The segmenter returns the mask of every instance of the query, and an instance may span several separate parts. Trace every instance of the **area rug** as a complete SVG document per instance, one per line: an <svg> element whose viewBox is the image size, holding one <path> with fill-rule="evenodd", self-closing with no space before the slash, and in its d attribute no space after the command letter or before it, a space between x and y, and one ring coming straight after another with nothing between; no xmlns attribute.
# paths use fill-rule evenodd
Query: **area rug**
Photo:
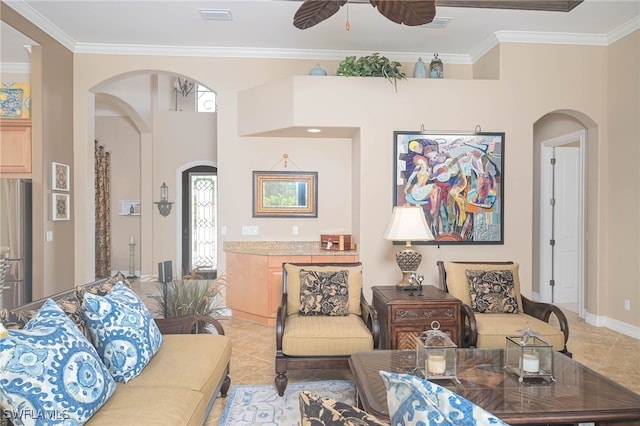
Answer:
<svg viewBox="0 0 640 426"><path fill-rule="evenodd" d="M252 425L295 426L300 424L300 413L298 395L301 390L307 390L328 398L351 404L355 404L355 384L351 381L336 380L332 381L305 382L301 383L289 383L283 396L279 397L274 385L245 385L233 386L230 392L223 412L220 418L219 426L245 426Z"/></svg>

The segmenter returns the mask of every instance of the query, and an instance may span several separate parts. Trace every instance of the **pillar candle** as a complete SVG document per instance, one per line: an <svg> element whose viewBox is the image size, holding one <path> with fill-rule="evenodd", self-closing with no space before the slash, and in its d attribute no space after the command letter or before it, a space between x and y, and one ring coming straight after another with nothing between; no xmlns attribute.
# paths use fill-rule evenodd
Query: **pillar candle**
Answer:
<svg viewBox="0 0 640 426"><path fill-rule="evenodd" d="M442 354L429 354L427 358L427 364L426 368L429 374L436 375L444 375L446 370L446 357Z"/></svg>
<svg viewBox="0 0 640 426"><path fill-rule="evenodd" d="M522 364L522 368L524 372L531 373L539 373L539 354L536 352L529 352L523 354Z"/></svg>

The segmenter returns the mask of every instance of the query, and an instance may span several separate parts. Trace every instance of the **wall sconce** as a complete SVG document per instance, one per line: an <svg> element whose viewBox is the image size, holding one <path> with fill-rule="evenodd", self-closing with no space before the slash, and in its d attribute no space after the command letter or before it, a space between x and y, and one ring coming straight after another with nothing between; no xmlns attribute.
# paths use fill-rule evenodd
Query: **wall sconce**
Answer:
<svg viewBox="0 0 640 426"><path fill-rule="evenodd" d="M175 81L175 87L176 91L182 95L183 97L187 97L193 90L195 86L195 82L193 81L188 80L187 78L183 78L177 77Z"/></svg>
<svg viewBox="0 0 640 426"><path fill-rule="evenodd" d="M422 207L418 206L395 206L393 210L392 218L384 237L386 240L397 241L404 241L406 245L403 250L399 251L396 255L396 261L403 275L402 280L396 284L397 289L404 290L415 290L419 288L420 283L416 284L415 280L411 278L413 273L415 275L423 257L418 251L414 250L411 244L412 241L430 241L435 240L426 221Z"/></svg>
<svg viewBox="0 0 640 426"><path fill-rule="evenodd" d="M168 187L164 181L161 187L161 197L160 202L155 202L161 215L165 217L169 215L171 211L173 203L168 201Z"/></svg>

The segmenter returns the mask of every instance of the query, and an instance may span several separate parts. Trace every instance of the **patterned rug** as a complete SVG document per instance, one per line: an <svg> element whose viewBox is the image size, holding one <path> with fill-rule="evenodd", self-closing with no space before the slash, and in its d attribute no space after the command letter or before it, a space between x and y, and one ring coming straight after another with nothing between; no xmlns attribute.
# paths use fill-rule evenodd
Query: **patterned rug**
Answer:
<svg viewBox="0 0 640 426"><path fill-rule="evenodd" d="M300 413L298 395L301 390L307 390L328 398L351 404L355 404L355 386L353 382L342 380L308 382L298 383L289 383L283 396L279 397L274 385L245 385L233 386L230 392L223 412L219 422L219 426L245 426L252 425L295 426L300 424Z"/></svg>

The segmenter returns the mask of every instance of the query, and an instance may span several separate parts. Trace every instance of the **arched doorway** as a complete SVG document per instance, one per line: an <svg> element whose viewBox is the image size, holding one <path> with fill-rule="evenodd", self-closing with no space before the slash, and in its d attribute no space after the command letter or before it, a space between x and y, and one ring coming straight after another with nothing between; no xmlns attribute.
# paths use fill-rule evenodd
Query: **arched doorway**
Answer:
<svg viewBox="0 0 640 426"><path fill-rule="evenodd" d="M538 300L553 303L584 317L588 294L595 294L595 289L588 290L595 281L589 274L596 266L588 264L586 260L595 249L595 245L587 245L587 233L595 221L595 210L589 207L597 203L595 191L590 190L594 184L594 178L597 174L597 128L591 119L577 111L556 111L541 117L534 125L534 143L533 278L534 297Z"/></svg>
<svg viewBox="0 0 640 426"><path fill-rule="evenodd" d="M217 168L206 165L198 165L190 168L182 172L182 275L195 273L204 278L213 279L217 277L217 192Z"/></svg>

